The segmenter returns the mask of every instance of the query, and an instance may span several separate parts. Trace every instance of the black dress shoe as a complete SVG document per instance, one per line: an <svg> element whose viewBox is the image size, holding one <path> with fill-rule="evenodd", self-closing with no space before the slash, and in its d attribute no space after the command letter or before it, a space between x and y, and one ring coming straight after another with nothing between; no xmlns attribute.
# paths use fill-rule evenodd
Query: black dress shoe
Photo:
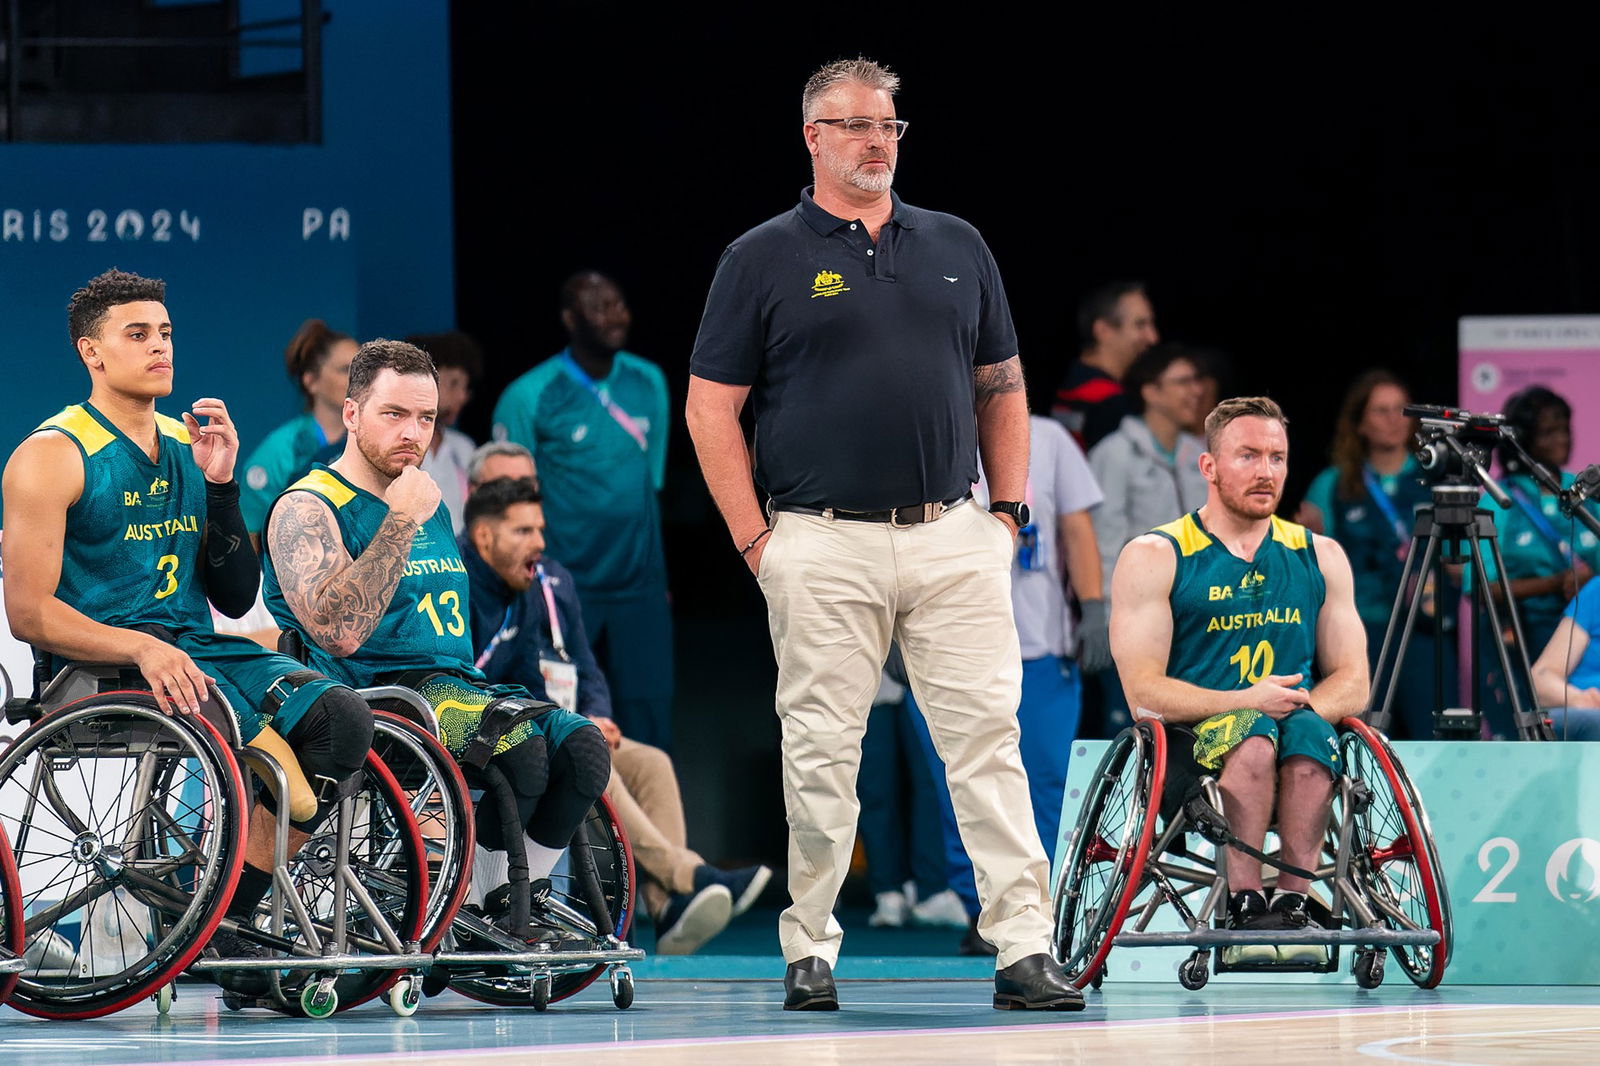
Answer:
<svg viewBox="0 0 1600 1066"><path fill-rule="evenodd" d="M996 973L993 1007L999 1010L1025 1010L1029 1009L1075 1011L1084 1009L1086 1004L1082 993L1069 982L1054 959L1043 952L1026 957Z"/></svg>
<svg viewBox="0 0 1600 1066"><path fill-rule="evenodd" d="M784 981L785 991L784 1010L807 1011L835 1011L839 1007L835 985L829 964L820 957L811 956L788 965Z"/></svg>

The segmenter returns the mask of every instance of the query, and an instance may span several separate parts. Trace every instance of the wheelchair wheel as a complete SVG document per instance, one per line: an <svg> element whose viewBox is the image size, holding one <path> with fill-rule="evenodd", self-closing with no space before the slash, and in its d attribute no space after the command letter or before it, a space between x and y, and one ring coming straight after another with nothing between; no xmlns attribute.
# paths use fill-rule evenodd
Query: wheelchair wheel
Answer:
<svg viewBox="0 0 1600 1066"><path fill-rule="evenodd" d="M417 821L427 856L429 896L421 943L424 951L434 950L471 888L470 863L474 852L475 834L471 794L457 762L425 728L389 711L374 710L374 751L394 775Z"/></svg>
<svg viewBox="0 0 1600 1066"><path fill-rule="evenodd" d="M606 933L624 941L632 927L634 912L635 874L632 853L610 800L602 795L576 833L568 853L551 877L553 911L561 925L598 941ZM532 975L508 973L504 975L453 979L449 987L473 999L502 1006L538 1006L538 982ZM606 964L552 974L548 1002L565 999L584 989L607 970ZM579 857L579 848L593 860L600 900L592 902ZM597 918L602 905L608 921L603 926ZM552 955L551 963L559 962L559 955Z"/></svg>
<svg viewBox="0 0 1600 1066"><path fill-rule="evenodd" d="M1055 891L1053 951L1069 979L1081 989L1100 974L1113 941L1140 889L1160 806L1165 768L1166 742L1162 725L1144 720L1124 730L1112 742L1096 770L1068 848Z"/></svg>
<svg viewBox="0 0 1600 1066"><path fill-rule="evenodd" d="M35 722L0 758L0 827L9 839L20 881L27 969L18 976L10 1004L27 1013L60 1020L109 1014L144 999L175 978L199 953L221 920L243 864L243 779L229 749L214 728L198 716L167 716L147 692L109 692L72 703Z"/></svg>
<svg viewBox="0 0 1600 1066"><path fill-rule="evenodd" d="M325 945L332 937L336 902L342 893L346 909L346 954L394 954L394 948L383 935L385 926L403 945L421 939L428 904L427 858L421 835L406 794L381 758L370 751L354 798L349 860L354 879L370 894L376 911L369 911L349 887L341 885L336 868L338 841L336 816L330 816L302 848L288 868L292 882L309 915L315 935ZM346 1010L384 994L403 975L400 969L366 969L340 973L331 986L332 1007L325 997L315 999L316 1011ZM316 984L315 951L291 908L285 911L284 934L297 954L305 954L306 969L293 971L284 981L286 994L305 981L303 997L288 996L303 1011ZM270 939L270 921L265 904L257 913L255 928Z"/></svg>
<svg viewBox="0 0 1600 1066"><path fill-rule="evenodd" d="M1441 865L1430 826L1418 793L1383 734L1356 718L1342 720L1340 745L1347 775L1364 783L1371 797L1366 809L1357 813L1355 869L1369 892L1370 901L1390 928L1398 930L1433 929L1441 935L1438 945L1396 945L1390 950L1406 974L1418 987L1433 988L1440 982L1454 945L1451 911Z"/></svg>
<svg viewBox="0 0 1600 1066"><path fill-rule="evenodd" d="M0 960L23 957L26 944L26 927L20 880L8 839L0 826ZM18 974L0 974L0 1003L4 1003L14 989Z"/></svg>

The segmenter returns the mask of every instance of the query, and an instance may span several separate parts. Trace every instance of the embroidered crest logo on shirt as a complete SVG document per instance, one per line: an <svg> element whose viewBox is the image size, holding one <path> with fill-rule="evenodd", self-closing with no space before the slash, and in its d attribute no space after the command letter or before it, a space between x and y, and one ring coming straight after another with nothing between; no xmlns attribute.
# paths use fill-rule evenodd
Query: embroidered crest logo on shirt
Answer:
<svg viewBox="0 0 1600 1066"><path fill-rule="evenodd" d="M813 283L813 298L835 296L841 293L851 291L849 287L844 285L842 276L835 272L824 270L817 274Z"/></svg>

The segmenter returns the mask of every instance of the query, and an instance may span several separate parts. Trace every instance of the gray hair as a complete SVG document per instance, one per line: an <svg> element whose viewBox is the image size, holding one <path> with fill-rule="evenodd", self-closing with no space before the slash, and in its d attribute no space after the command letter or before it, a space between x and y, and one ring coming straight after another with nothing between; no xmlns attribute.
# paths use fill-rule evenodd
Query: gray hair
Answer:
<svg viewBox="0 0 1600 1066"><path fill-rule="evenodd" d="M873 90L882 90L894 96L900 86L900 77L884 65L863 56L855 59L840 59L823 66L808 79L802 94L802 120L808 122L812 119L814 106L818 98L835 86L844 83L857 83Z"/></svg>
<svg viewBox="0 0 1600 1066"><path fill-rule="evenodd" d="M488 459L497 455L520 456L533 461L532 453L523 445L509 441L491 441L476 448L470 457L467 466L469 484L475 485L479 482L482 469Z"/></svg>

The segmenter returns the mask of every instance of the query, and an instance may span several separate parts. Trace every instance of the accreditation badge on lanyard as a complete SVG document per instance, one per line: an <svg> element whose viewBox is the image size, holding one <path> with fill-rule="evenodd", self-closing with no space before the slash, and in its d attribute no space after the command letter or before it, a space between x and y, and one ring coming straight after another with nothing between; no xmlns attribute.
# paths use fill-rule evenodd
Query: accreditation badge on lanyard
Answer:
<svg viewBox="0 0 1600 1066"><path fill-rule="evenodd" d="M535 568L548 615L552 643L556 653L556 658L540 656L540 669L548 699L568 711L576 713L578 709L578 671L567 652L551 585L541 563Z"/></svg>

